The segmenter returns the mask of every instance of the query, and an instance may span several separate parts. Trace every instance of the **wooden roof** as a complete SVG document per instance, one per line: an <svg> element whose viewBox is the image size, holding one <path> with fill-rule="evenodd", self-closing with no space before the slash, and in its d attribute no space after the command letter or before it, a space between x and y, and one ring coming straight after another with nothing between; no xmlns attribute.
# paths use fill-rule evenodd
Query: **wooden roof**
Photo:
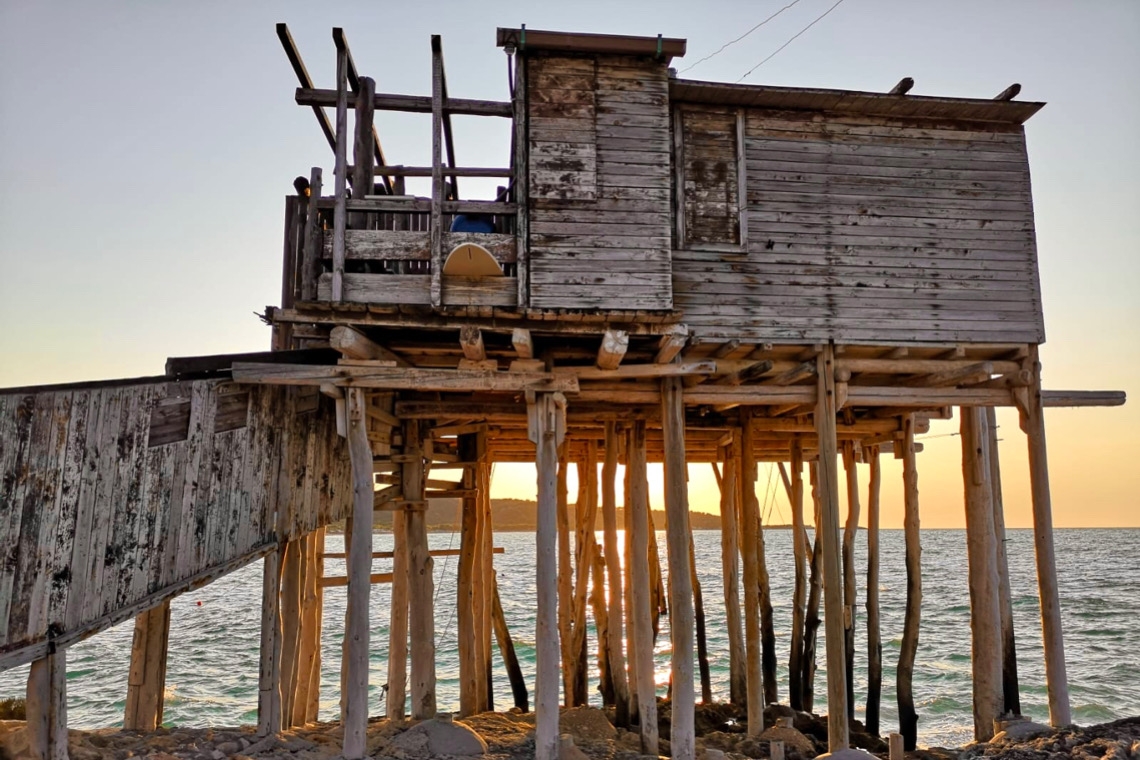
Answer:
<svg viewBox="0 0 1140 760"><path fill-rule="evenodd" d="M672 79L670 83L670 99L674 102L682 102L778 109L814 111L898 118L920 118L1022 124L1046 104L1039 102L1026 102L890 94L843 90L746 85L679 79Z"/></svg>
<svg viewBox="0 0 1140 760"><path fill-rule="evenodd" d="M578 33L526 29L525 26L519 29L498 28L496 42L499 47L512 46L521 51L532 51L536 50L621 55L637 55L658 57L667 62L673 58L682 56L686 53L687 40L679 38L668 38L661 36L636 36Z"/></svg>

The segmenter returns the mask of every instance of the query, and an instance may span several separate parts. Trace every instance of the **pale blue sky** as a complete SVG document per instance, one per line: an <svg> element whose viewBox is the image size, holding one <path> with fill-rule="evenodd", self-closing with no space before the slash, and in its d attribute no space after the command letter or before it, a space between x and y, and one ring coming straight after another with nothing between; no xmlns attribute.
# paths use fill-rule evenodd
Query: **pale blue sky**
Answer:
<svg viewBox="0 0 1140 760"><path fill-rule="evenodd" d="M266 349L270 334L252 314L279 301L283 198L294 176L320 164L331 178L332 157L309 111L293 104L295 80L274 33L274 22L287 21L318 86L333 86L332 25L344 26L361 73L375 77L380 92L429 93L429 34L443 34L450 93L462 97L506 99L505 56L494 44L496 26L686 37L690 53L674 64L681 70L791 1L762 2L410 3L37 2L1 0L0 19L0 386L161 373L165 356ZM916 78L915 94L991 97L1016 80L1024 85L1020 98L1049 102L1027 125L1048 339L1043 355L1050 387L1140 389L1140 100L1140 4L1132 0L1075 2L848 0L750 77L748 83L886 91L905 75ZM1062 467L1073 467L1060 487L1081 495L1094 482L1102 510L1128 508L1137 524L1136 399L1125 409L1053 412L1050 420L1056 494ZM683 76L732 82L831 6L834 0L802 0L756 33ZM506 161L506 122L464 117L456 121L459 163L494 166ZM426 116L381 114L377 122L390 162L426 163L431 136Z"/></svg>

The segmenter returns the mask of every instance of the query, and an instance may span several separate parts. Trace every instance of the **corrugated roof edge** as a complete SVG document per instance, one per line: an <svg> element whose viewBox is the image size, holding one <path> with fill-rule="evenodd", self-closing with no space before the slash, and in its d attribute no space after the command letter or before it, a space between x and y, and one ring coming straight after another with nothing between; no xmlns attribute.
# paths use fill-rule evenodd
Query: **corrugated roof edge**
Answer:
<svg viewBox="0 0 1140 760"><path fill-rule="evenodd" d="M666 62L686 54L687 39L658 36L636 36L578 33L529 29L497 28L496 44L500 47L513 46L522 51L536 50L624 55L640 55L660 58Z"/></svg>
<svg viewBox="0 0 1140 760"><path fill-rule="evenodd" d="M1015 124L1022 124L1046 104L1041 102L956 98L910 95L895 95L857 91L733 84L694 80L672 79L670 83L670 100L681 102L777 109L816 111L838 113L854 113L895 118L925 118Z"/></svg>

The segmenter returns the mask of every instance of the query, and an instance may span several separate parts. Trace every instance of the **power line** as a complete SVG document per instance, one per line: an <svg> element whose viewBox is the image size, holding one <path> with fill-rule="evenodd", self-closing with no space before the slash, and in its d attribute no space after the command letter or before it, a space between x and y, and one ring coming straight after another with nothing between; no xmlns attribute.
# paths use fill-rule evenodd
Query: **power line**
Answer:
<svg viewBox="0 0 1140 760"><path fill-rule="evenodd" d="M744 39L785 11L796 5L801 0L792 0L792 2L785 6L750 29L741 36L722 45L719 49L681 70L680 73L684 73L694 68L698 65L714 57L723 51L728 47Z"/></svg>
<svg viewBox="0 0 1140 760"><path fill-rule="evenodd" d="M740 83L758 68L775 56L789 45L795 40L828 15L845 0L837 0L837 2L772 53L757 64L735 82Z"/></svg>

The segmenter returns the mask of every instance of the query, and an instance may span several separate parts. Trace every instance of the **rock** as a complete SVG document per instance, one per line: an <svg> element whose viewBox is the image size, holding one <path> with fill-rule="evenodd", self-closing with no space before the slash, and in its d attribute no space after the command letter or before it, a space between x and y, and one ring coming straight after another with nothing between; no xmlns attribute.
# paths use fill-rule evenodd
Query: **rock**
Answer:
<svg viewBox="0 0 1140 760"><path fill-rule="evenodd" d="M764 717L765 725L773 725L778 723L777 718L784 717L795 718L797 711L790 707L779 703L767 705L764 710Z"/></svg>
<svg viewBox="0 0 1140 760"><path fill-rule="evenodd" d="M1047 734L1053 731L1052 727L1026 720L1007 723L1004 731L997 734L990 740L991 744L1013 741L1023 741Z"/></svg>
<svg viewBox="0 0 1140 760"><path fill-rule="evenodd" d="M223 755L228 756L236 753L242 749L241 745L235 741L227 741L216 745L215 749L218 751L223 753Z"/></svg>
<svg viewBox="0 0 1140 760"><path fill-rule="evenodd" d="M580 742L586 741L591 742L607 741L616 738L617 732L602 710L586 706L563 709L560 714L560 731L571 735L574 740Z"/></svg>
<svg viewBox="0 0 1140 760"><path fill-rule="evenodd" d="M803 756L814 752L814 745L804 734L794 728L785 726L772 726L764 731L759 738L765 742L780 741L784 742L786 749L798 751Z"/></svg>
<svg viewBox="0 0 1140 760"><path fill-rule="evenodd" d="M576 747L572 734L565 733L560 736L559 745L559 760L589 760L589 757L580 749Z"/></svg>
<svg viewBox="0 0 1140 760"><path fill-rule="evenodd" d="M703 755L703 760L726 760L726 756L724 752L718 749L706 749Z"/></svg>
<svg viewBox="0 0 1140 760"><path fill-rule="evenodd" d="M474 730L462 723L437 718L423 721L393 738L387 745L391 748L401 750L413 757L435 757L440 755L479 756L485 755L487 751L487 744Z"/></svg>

